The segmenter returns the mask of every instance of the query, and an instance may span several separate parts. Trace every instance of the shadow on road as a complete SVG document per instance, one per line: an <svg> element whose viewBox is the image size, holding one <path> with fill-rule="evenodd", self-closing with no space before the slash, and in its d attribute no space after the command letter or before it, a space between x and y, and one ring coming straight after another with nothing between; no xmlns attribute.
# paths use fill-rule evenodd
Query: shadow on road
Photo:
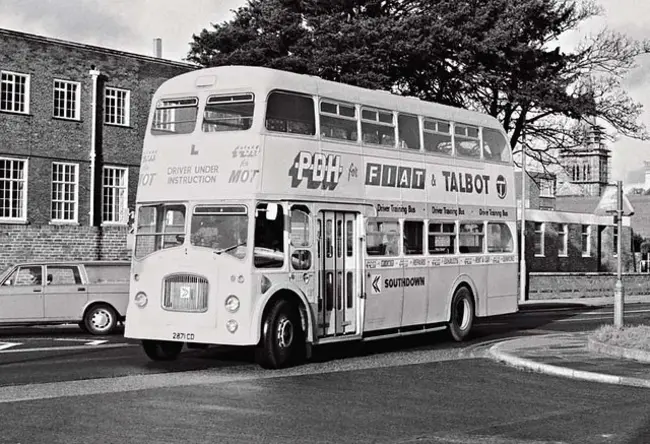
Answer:
<svg viewBox="0 0 650 444"><path fill-rule="evenodd" d="M393 352L404 352L420 350L449 350L460 349L491 342L495 340L527 335L558 321L576 317L583 313L592 311L599 308L583 304L557 303L526 304L519 313L476 319L471 335L462 343L454 342L446 330L415 335L364 342L359 341L324 345L314 348L311 362L326 362ZM160 363L150 362L146 364L147 368L173 372L228 367L243 365L251 365L255 364L253 347L220 347L203 350L186 350L177 361Z"/></svg>

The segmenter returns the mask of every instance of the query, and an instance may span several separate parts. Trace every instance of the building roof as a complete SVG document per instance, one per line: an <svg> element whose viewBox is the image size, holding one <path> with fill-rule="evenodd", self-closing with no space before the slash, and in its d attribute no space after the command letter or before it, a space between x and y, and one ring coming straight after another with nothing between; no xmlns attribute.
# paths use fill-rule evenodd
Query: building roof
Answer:
<svg viewBox="0 0 650 444"><path fill-rule="evenodd" d="M18 31L0 28L0 37L6 36L28 40L73 48L121 57L136 59L152 63L157 63L187 68L198 68L196 65L188 63L175 61L156 57L122 51L96 46L84 44L31 34Z"/></svg>
<svg viewBox="0 0 650 444"><path fill-rule="evenodd" d="M634 209L634 213L630 218L632 228L634 232L639 234L644 237L650 238L650 195L628 195L627 198ZM558 211L582 213L593 213L600 201L600 197L557 196L556 201L556 208Z"/></svg>

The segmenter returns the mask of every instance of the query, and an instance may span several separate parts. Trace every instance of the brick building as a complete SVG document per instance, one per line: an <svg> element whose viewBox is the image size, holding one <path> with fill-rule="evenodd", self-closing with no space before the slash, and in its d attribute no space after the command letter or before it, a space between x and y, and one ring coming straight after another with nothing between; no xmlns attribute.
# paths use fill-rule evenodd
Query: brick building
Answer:
<svg viewBox="0 0 650 444"><path fill-rule="evenodd" d="M164 80L194 69L192 65L33 35L0 29L0 269L22 260L57 259L113 259L129 257L126 241L130 211L134 206L142 143L153 93Z"/></svg>
<svg viewBox="0 0 650 444"><path fill-rule="evenodd" d="M617 270L617 229L612 216L594 214L601 197L561 197L555 195L556 186L553 174L529 172L526 183L526 238L525 253L528 272L611 272ZM623 217L622 243L624 271L634 271L635 263L632 251L632 232L631 223L633 217ZM521 172L516 174L518 202L518 219L521 215Z"/></svg>

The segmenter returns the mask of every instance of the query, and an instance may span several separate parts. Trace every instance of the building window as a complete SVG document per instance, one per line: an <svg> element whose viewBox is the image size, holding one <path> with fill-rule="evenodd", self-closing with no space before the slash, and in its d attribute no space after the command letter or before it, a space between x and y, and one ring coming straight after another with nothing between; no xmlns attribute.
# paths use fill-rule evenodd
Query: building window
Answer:
<svg viewBox="0 0 650 444"><path fill-rule="evenodd" d="M591 227L588 225L581 225L581 250L583 256L590 256L591 251Z"/></svg>
<svg viewBox="0 0 650 444"><path fill-rule="evenodd" d="M534 222L534 251L536 256L544 256L544 237L545 227L544 223Z"/></svg>
<svg viewBox="0 0 650 444"><path fill-rule="evenodd" d="M558 227L558 256L568 256L568 224L560 224Z"/></svg>
<svg viewBox="0 0 650 444"><path fill-rule="evenodd" d="M109 223L119 223L126 224L128 221L128 168L110 167L106 166L103 168L102 191L102 221Z"/></svg>
<svg viewBox="0 0 650 444"><path fill-rule="evenodd" d="M108 124L127 126L130 124L130 91L126 90L109 87L106 87L105 92L105 100L104 107L105 117L104 122Z"/></svg>
<svg viewBox="0 0 650 444"><path fill-rule="evenodd" d="M25 114L29 113L29 96L30 76L26 74L22 74L5 71L2 71L0 75L0 111L12 112Z"/></svg>
<svg viewBox="0 0 650 444"><path fill-rule="evenodd" d="M54 98L54 105L53 116L59 118L79 120L80 116L80 83L60 80L54 80L54 86L53 90Z"/></svg>
<svg viewBox="0 0 650 444"><path fill-rule="evenodd" d="M548 197L550 198L555 197L555 180L551 179L540 179L539 185L540 193L540 197Z"/></svg>
<svg viewBox="0 0 650 444"><path fill-rule="evenodd" d="M51 217L53 222L77 222L78 177L78 165L65 163L53 163L52 172L52 196Z"/></svg>
<svg viewBox="0 0 650 444"><path fill-rule="evenodd" d="M0 158L0 220L19 221L24 221L26 218L26 200L27 178L27 161L14 159Z"/></svg>

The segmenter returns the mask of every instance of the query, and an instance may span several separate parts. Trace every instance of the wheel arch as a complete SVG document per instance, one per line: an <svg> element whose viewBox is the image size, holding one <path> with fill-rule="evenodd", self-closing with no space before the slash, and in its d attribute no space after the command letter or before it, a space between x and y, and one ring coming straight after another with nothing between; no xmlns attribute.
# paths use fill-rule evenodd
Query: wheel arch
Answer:
<svg viewBox="0 0 650 444"><path fill-rule="evenodd" d="M463 274L460 274L451 287L451 292L448 298L446 311L447 315L447 322L451 321L451 308L454 295L459 288L464 287L468 289L472 298L472 301L474 305L474 317L477 318L479 311L479 307L477 295L478 293L476 285L469 275Z"/></svg>
<svg viewBox="0 0 650 444"><path fill-rule="evenodd" d="M87 303L85 307L83 308L81 316L81 321L83 322L88 312L93 308L97 306L104 305L109 307L114 310L117 317L118 321L122 321L124 317L120 313L112 303L98 300L94 300Z"/></svg>
<svg viewBox="0 0 650 444"><path fill-rule="evenodd" d="M261 338L262 323L269 309L276 300L283 299L290 301L298 307L302 325L305 332L306 341L310 343L313 342L313 336L314 332L313 325L313 318L309 303L304 294L299 288L292 286L279 286L270 288L267 292L267 295L259 301L251 325L251 337L257 344Z"/></svg>

